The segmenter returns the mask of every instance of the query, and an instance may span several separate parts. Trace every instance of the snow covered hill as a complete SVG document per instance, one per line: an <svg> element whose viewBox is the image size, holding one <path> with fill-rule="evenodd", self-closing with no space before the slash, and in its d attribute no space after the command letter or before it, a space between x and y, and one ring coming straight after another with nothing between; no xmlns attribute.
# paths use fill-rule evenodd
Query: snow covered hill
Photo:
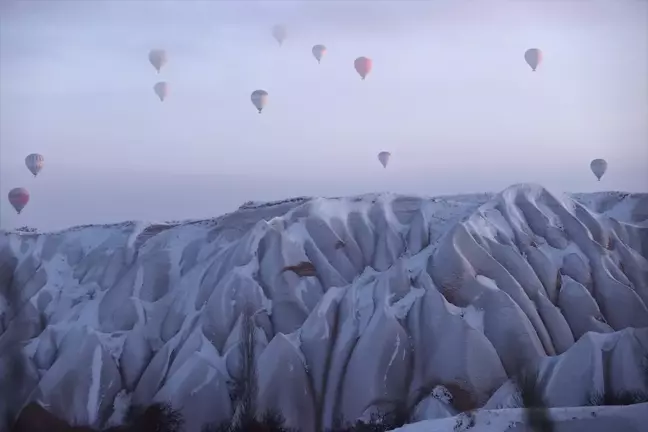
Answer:
<svg viewBox="0 0 648 432"><path fill-rule="evenodd" d="M174 223L129 223L78 227L54 233L5 232L0 235L0 388L17 390L0 401L0 415L14 415L28 401L37 400L71 423L98 426L120 422L124 406L169 400L184 413L188 432L199 431L201 425L232 417L231 382L239 376L245 337L243 312L252 307L258 380L258 407L280 409L289 425L308 431L331 426L336 418L354 419L405 401L417 420L454 416L460 412L482 407L492 410L514 406L516 389L510 380L525 366L537 371L548 404L555 407L582 407L593 393L609 390L648 391L648 383L642 379L642 362L648 353L648 194L600 193L558 197L535 185L514 185L501 193L427 198L383 194L346 198L302 198L272 203L246 203L237 211L215 219Z"/></svg>

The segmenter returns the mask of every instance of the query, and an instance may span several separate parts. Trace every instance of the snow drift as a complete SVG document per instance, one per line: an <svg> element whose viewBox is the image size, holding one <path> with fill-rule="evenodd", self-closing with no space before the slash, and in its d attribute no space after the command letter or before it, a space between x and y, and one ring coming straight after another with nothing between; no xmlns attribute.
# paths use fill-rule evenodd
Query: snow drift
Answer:
<svg viewBox="0 0 648 432"><path fill-rule="evenodd" d="M129 223L78 227L54 233L3 232L0 240L0 388L17 390L0 401L0 415L15 415L28 401L37 400L70 423L100 426L120 422L124 406L168 400L184 413L188 432L232 416L231 382L236 379L241 361L242 310L253 307L255 357L258 373L258 407L280 409L290 426L306 431L330 427L337 418L352 420L405 402L417 420L452 416L474 408L507 409L515 391L509 379L526 367L537 371L548 403L556 408L585 405L591 393L608 389L648 391L648 384L640 378L648 344L648 195L613 193L580 194L558 197L535 185L516 185L501 193L427 198L382 194L345 198L302 198L272 203L247 203L237 211L215 219L174 223Z"/></svg>

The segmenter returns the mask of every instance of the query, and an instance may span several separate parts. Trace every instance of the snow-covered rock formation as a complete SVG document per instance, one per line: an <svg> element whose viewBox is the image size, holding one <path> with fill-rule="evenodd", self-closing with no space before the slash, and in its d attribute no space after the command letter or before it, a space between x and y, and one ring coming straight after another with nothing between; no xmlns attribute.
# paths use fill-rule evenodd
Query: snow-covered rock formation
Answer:
<svg viewBox="0 0 648 432"><path fill-rule="evenodd" d="M259 409L280 409L289 425L307 432L330 427L337 418L352 420L405 403L416 420L447 417L480 407L508 408L516 390L509 380L525 367L537 370L549 405L560 407L585 405L591 393L608 389L648 391L648 384L639 377L648 349L648 194L603 193L556 197L537 185L516 185L497 195L488 194L424 198L383 194L348 198L301 198L273 203L247 203L237 211L215 219L177 223L128 223L106 226L84 226L53 233L4 232L0 237L0 389L17 389L0 401L0 416L13 415L30 400L37 400L71 423L98 426L119 422L123 406L169 400L184 413L188 432L232 416L231 382L240 377L242 347L246 347L243 311L252 309L254 355L257 367L257 402Z"/></svg>

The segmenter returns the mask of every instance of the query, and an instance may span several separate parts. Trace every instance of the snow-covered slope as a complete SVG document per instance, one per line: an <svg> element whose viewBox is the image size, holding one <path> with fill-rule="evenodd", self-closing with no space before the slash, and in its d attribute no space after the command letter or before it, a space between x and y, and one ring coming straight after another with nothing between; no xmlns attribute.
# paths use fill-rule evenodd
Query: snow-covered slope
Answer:
<svg viewBox="0 0 648 432"><path fill-rule="evenodd" d="M185 413L188 432L232 415L228 383L239 374L244 308L254 309L259 409L278 408L290 425L308 431L331 426L335 418L354 419L404 400L420 419L449 416L478 407L503 408L515 394L509 379L525 366L538 369L549 404L559 407L583 405L592 391L648 389L640 377L641 361L648 351L648 194L603 193L556 197L537 185L515 185L502 193L424 198L384 194L347 198L301 198L273 203L247 203L236 212L214 219L179 223L127 223L105 226L86 226L53 233L2 233L0 244L0 386L19 390L0 401L0 414L14 414L29 400L41 400L50 410L76 424L102 425L120 420L121 406L169 400Z"/></svg>
<svg viewBox="0 0 648 432"><path fill-rule="evenodd" d="M648 402L626 406L551 408L548 412L556 432L608 432L612 431L635 432L643 431L648 420ZM393 430L399 432L532 432L543 430L539 429L532 430L527 425L528 421L525 417L525 410L518 408L513 409L489 410L480 410L475 412L463 413L454 417L420 422Z"/></svg>

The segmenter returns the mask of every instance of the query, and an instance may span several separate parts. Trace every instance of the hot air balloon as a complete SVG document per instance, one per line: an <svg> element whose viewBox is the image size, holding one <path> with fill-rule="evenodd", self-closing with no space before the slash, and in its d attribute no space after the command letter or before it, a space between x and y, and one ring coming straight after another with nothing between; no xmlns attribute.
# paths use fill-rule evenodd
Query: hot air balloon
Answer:
<svg viewBox="0 0 648 432"><path fill-rule="evenodd" d="M272 30L273 37L276 39L280 46L282 45L286 37L286 30L284 26L280 25L275 25Z"/></svg>
<svg viewBox="0 0 648 432"><path fill-rule="evenodd" d="M372 60L368 58L364 57L358 57L354 62L354 66L356 70L363 80L364 80L370 72L372 68Z"/></svg>
<svg viewBox="0 0 648 432"><path fill-rule="evenodd" d="M387 165L391 156L391 153L386 151L383 151L378 154L378 159L385 169Z"/></svg>
<svg viewBox="0 0 648 432"><path fill-rule="evenodd" d="M36 177L41 170L43 166L44 162L44 158L42 155L35 153L28 155L25 159L25 163L30 172Z"/></svg>
<svg viewBox="0 0 648 432"><path fill-rule="evenodd" d="M526 51L524 55L525 60L532 69L532 71L536 71L536 69L542 60L542 53L540 49L536 48L531 48Z"/></svg>
<svg viewBox="0 0 648 432"><path fill-rule="evenodd" d="M167 62L167 55L165 50L161 49L152 49L149 53L148 57L150 62L154 67L158 74L161 69Z"/></svg>
<svg viewBox="0 0 648 432"><path fill-rule="evenodd" d="M24 188L20 187L12 189L9 193L8 198L10 203L14 208L19 215L28 202L30 197L29 192Z"/></svg>
<svg viewBox="0 0 648 432"><path fill-rule="evenodd" d="M168 84L165 82L159 82L155 84L153 88L155 93L159 97L160 101L164 101L167 95L168 91Z"/></svg>
<svg viewBox="0 0 648 432"><path fill-rule="evenodd" d="M607 162L603 159L595 159L591 161L590 166L591 170L597 178L599 182L601 178L605 173L607 169Z"/></svg>
<svg viewBox="0 0 648 432"><path fill-rule="evenodd" d="M327 50L325 46L320 44L316 45L314 45L312 49L313 56L317 59L318 63L320 63L323 56L326 52Z"/></svg>
<svg viewBox="0 0 648 432"><path fill-rule="evenodd" d="M257 109L259 113L261 113L267 101L268 93L264 90L255 90L251 95L251 100L254 105Z"/></svg>

